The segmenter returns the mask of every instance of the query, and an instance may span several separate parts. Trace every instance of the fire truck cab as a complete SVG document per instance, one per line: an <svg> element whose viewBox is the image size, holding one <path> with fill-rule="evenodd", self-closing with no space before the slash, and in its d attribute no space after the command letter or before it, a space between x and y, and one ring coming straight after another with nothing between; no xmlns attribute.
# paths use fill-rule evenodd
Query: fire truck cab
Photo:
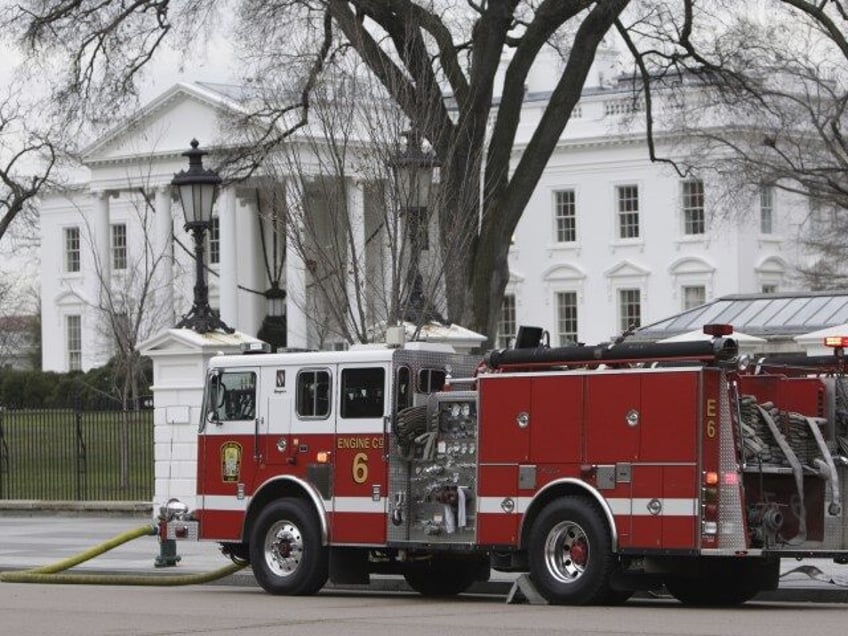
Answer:
<svg viewBox="0 0 848 636"><path fill-rule="evenodd" d="M250 563L259 583L272 594L311 594L327 582L368 583L370 573L402 574L414 590L426 595L454 595L489 576L490 569L525 572L549 603L622 603L636 590L664 586L685 604L736 604L777 585L780 557L826 556L844 563L848 557L848 526L845 522L848 421L840 357L802 368L765 364L741 369L736 343L719 329L712 340L691 343L631 344L553 348L542 345L541 330L526 330L514 349L490 352L484 359L456 354L448 347L423 343L359 346L345 352L304 352L214 357L209 365L198 439L198 509L162 519L162 537L193 537L219 542L233 559Z"/></svg>

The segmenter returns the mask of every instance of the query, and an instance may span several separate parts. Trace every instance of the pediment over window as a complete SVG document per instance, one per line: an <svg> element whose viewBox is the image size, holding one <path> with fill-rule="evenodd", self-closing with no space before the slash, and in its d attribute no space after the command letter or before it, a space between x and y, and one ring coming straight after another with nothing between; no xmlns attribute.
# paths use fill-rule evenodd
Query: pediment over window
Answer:
<svg viewBox="0 0 848 636"><path fill-rule="evenodd" d="M57 296L54 302L56 306L63 307L76 307L85 303L85 300L77 292L68 290L63 292Z"/></svg>
<svg viewBox="0 0 848 636"><path fill-rule="evenodd" d="M560 264L551 267L543 273L542 278L545 281L572 281L581 280L586 278L586 273L580 268L574 265Z"/></svg>
<svg viewBox="0 0 848 636"><path fill-rule="evenodd" d="M761 274L770 274L781 275L785 273L789 267L786 261L780 257L776 256L769 256L760 260L755 267L755 271Z"/></svg>
<svg viewBox="0 0 848 636"><path fill-rule="evenodd" d="M645 278L651 274L650 270L635 263L627 259L624 259L603 273L607 278Z"/></svg>
<svg viewBox="0 0 848 636"><path fill-rule="evenodd" d="M700 274L710 274L716 271L716 267L704 259L696 257L683 257L674 261L669 267L669 273L673 275Z"/></svg>

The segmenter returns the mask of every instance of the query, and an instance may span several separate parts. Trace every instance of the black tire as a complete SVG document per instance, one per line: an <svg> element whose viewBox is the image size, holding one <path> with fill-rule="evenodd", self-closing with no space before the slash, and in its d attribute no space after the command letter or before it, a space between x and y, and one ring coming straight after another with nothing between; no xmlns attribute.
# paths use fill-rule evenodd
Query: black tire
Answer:
<svg viewBox="0 0 848 636"><path fill-rule="evenodd" d="M774 589L779 572L779 560L775 559L768 560L755 558L726 560L717 559L700 559L691 567L692 572L668 577L665 582L666 588L672 596L685 605L708 607L735 606L750 600L761 590Z"/></svg>
<svg viewBox="0 0 848 636"><path fill-rule="evenodd" d="M294 499L274 502L261 511L254 527L250 543L250 560L255 577L263 589L274 595L307 595L316 593L326 583L328 576L328 549L322 545L320 527L314 512L301 500Z"/></svg>
<svg viewBox="0 0 848 636"><path fill-rule="evenodd" d="M533 524L529 538L528 555L531 578L540 594L552 604L586 605L604 603L608 600L617 601L617 595L609 588L610 576L615 563L611 550L610 532L600 510L591 502L584 497L564 497L548 504Z"/></svg>
<svg viewBox="0 0 848 636"><path fill-rule="evenodd" d="M423 596L432 597L441 597L454 596L465 591L477 580L483 580L488 572L489 562L488 558L480 559L456 558L441 556L435 556L429 560L410 564L404 572L404 577L411 588Z"/></svg>

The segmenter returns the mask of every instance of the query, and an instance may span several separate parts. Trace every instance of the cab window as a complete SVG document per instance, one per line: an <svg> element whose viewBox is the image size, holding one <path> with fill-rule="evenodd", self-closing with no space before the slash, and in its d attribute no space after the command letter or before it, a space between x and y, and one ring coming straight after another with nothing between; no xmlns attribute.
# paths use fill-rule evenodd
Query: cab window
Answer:
<svg viewBox="0 0 848 636"><path fill-rule="evenodd" d="M444 386L446 378L446 372L441 369L432 369L426 368L420 370L418 374L418 389L420 393L430 394L441 390Z"/></svg>
<svg viewBox="0 0 848 636"><path fill-rule="evenodd" d="M207 412L215 420L219 422L247 420L255 419L256 403L256 373L252 371L223 371L222 373L211 376L209 382Z"/></svg>
<svg viewBox="0 0 848 636"><path fill-rule="evenodd" d="M330 373L326 370L306 370L298 373L297 380L297 398L296 403L297 413L300 417L319 418L326 418L330 413Z"/></svg>
<svg viewBox="0 0 848 636"><path fill-rule="evenodd" d="M384 415L385 371L382 367L371 368L343 369L341 376L341 400L340 409L341 417L350 419L382 417Z"/></svg>

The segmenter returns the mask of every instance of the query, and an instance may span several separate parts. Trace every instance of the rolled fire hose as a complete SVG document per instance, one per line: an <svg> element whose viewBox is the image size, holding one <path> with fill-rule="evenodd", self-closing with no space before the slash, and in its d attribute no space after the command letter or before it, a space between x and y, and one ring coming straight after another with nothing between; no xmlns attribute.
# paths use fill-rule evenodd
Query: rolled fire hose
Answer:
<svg viewBox="0 0 848 636"><path fill-rule="evenodd" d="M0 572L0 581L14 583L88 584L103 585L166 586L176 586L206 583L232 574L245 567L247 563L233 563L214 571L184 575L162 575L94 574L64 573L69 568L91 559L132 540L144 536L154 536L159 533L156 525L148 524L120 534L79 554L55 563L23 571L12 571Z"/></svg>

